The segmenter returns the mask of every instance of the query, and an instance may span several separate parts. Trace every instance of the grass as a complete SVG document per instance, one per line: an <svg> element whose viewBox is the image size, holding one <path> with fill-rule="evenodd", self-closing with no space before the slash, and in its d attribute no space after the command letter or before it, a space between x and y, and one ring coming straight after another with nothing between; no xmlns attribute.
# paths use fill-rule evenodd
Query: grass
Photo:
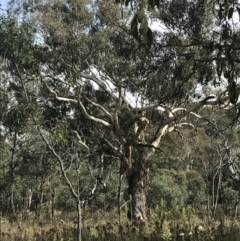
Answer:
<svg viewBox="0 0 240 241"><path fill-rule="evenodd" d="M121 223L118 222L119 218L116 211L106 212L99 210L83 210L82 237L83 241L142 241L158 241L166 241L170 240L177 241L184 240L209 241L207 240L235 241L239 236L240 226L240 222L229 218L223 215L217 220L201 219L192 211L188 208L172 211L168 213L160 208L149 211L149 218L148 222L132 222L127 219L125 214L122 214ZM35 213L28 213L1 217L1 233L0 240L3 241L15 240L20 241L75 241L76 231L76 213L72 212L65 213L61 212L57 212L54 218L50 218L46 216L36 217Z"/></svg>

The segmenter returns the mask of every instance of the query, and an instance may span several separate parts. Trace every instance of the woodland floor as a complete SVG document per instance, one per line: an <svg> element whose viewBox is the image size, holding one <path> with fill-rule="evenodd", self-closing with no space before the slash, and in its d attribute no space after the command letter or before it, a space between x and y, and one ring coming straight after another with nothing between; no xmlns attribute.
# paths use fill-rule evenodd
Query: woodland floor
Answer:
<svg viewBox="0 0 240 241"><path fill-rule="evenodd" d="M100 210L93 211L83 211L82 228L82 240L91 241L99 241L103 240L114 241L142 241L176 240L199 240L206 241L210 240L235 241L239 240L240 232L240 222L226 218L216 221L203 218L202 219L195 217L195 220L187 220L183 217L176 220L170 220L160 217L151 217L148 222L133 222L128 220L123 216L119 224L119 218L116 212L104 212ZM53 218L49 217L40 217L33 213L29 213L4 216L1 217L0 229L1 233L0 240L3 241L50 241L74 241L76 236L76 214L72 212L65 213L57 212Z"/></svg>

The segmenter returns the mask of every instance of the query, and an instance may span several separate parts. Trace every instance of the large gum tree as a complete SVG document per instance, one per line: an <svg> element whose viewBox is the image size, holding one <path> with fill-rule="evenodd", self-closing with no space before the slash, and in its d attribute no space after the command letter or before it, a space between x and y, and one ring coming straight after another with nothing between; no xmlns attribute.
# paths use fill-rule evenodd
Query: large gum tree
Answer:
<svg viewBox="0 0 240 241"><path fill-rule="evenodd" d="M239 38L237 29L234 36L235 42L230 41L233 35L223 36L217 34L214 28L219 20L216 15L210 14L214 8L213 3L198 1L172 1L166 2L160 16L159 28L147 28L150 23L151 13L157 17L154 11L132 11L130 7L121 6L112 1L68 0L70 1L22 1L11 1L12 7L16 13L21 12L24 21L35 30L35 40L31 44L29 50L21 53L25 58L15 58L2 48L2 56L10 61L10 68L17 79L21 77L20 87L25 89L30 88L31 81L37 82L36 93L38 97L34 105L45 99L45 105L52 107L57 100L60 117L58 121L74 120L76 124L72 125L72 135L79 141L79 151L93 155L100 152L107 156L119 161L119 175L121 179L125 174L128 184L129 204L129 217L142 220L147 220L146 198L145 191L151 165L151 158L161 152L161 141L168 132L179 131L182 127L189 128L194 127L187 118L202 118L196 112L201 108L208 105L224 105L230 100L235 105L237 97L235 76L238 72L238 61L237 56L233 54L234 44ZM203 91L207 88L202 88L210 83L216 85L221 84L223 73L228 81L224 87L220 86L213 97L214 90ZM51 116L44 116L54 125ZM41 127L49 131L49 126L43 124ZM201 94L196 94L196 89L200 86Z"/></svg>

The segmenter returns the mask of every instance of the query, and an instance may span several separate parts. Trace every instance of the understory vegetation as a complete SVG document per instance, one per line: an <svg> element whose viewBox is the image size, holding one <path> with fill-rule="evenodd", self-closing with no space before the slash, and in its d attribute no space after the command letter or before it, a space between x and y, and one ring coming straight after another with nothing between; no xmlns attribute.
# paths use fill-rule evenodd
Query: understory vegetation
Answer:
<svg viewBox="0 0 240 241"><path fill-rule="evenodd" d="M162 198L159 204L154 209L150 209L148 214L149 220L146 222L133 222L123 216L119 222L119 217L116 210L111 210L93 209L89 208L83 209L82 230L82 240L120 240L124 241L131 240L147 240L151 241L158 240L201 240L208 241L212 240L233 241L238 239L240 227L238 219L233 219L231 215L227 215L220 209L216 214L215 218L210 220L205 213L204 206L198 209L194 209L190 206L181 208L177 205L170 209L166 208L166 204ZM76 213L72 211L55 211L53 218L47 209L43 208L40 218L33 212L26 212L4 215L1 219L1 238L3 241L11 240L28 241L47 240L51 241L60 240L76 240L77 232ZM126 215L124 207L121 214Z"/></svg>

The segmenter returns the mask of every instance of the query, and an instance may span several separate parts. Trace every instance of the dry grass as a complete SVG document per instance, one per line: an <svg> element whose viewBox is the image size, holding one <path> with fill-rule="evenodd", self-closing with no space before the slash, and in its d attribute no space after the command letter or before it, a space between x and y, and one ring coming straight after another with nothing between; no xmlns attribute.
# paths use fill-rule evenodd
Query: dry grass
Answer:
<svg viewBox="0 0 240 241"><path fill-rule="evenodd" d="M92 211L84 209L82 222L83 226L82 231L83 240L90 241L112 240L117 241L152 240L150 241L161 240L205 240L225 240L230 241L236 240L235 237L239 237L240 223L224 216L217 221L205 219L200 219L194 215L186 216L185 210L180 217L174 219L174 216L165 217L151 214L149 222L131 222L127 219L125 214L122 214L121 223L118 222L119 218L116 211L106 212L99 210ZM15 240L20 241L68 241L73 241L76 233L76 213L65 213L57 212L54 218L41 217L41 219L32 213L17 215L13 215L1 218L1 233L0 240L3 241ZM219 237L224 239L215 239Z"/></svg>

